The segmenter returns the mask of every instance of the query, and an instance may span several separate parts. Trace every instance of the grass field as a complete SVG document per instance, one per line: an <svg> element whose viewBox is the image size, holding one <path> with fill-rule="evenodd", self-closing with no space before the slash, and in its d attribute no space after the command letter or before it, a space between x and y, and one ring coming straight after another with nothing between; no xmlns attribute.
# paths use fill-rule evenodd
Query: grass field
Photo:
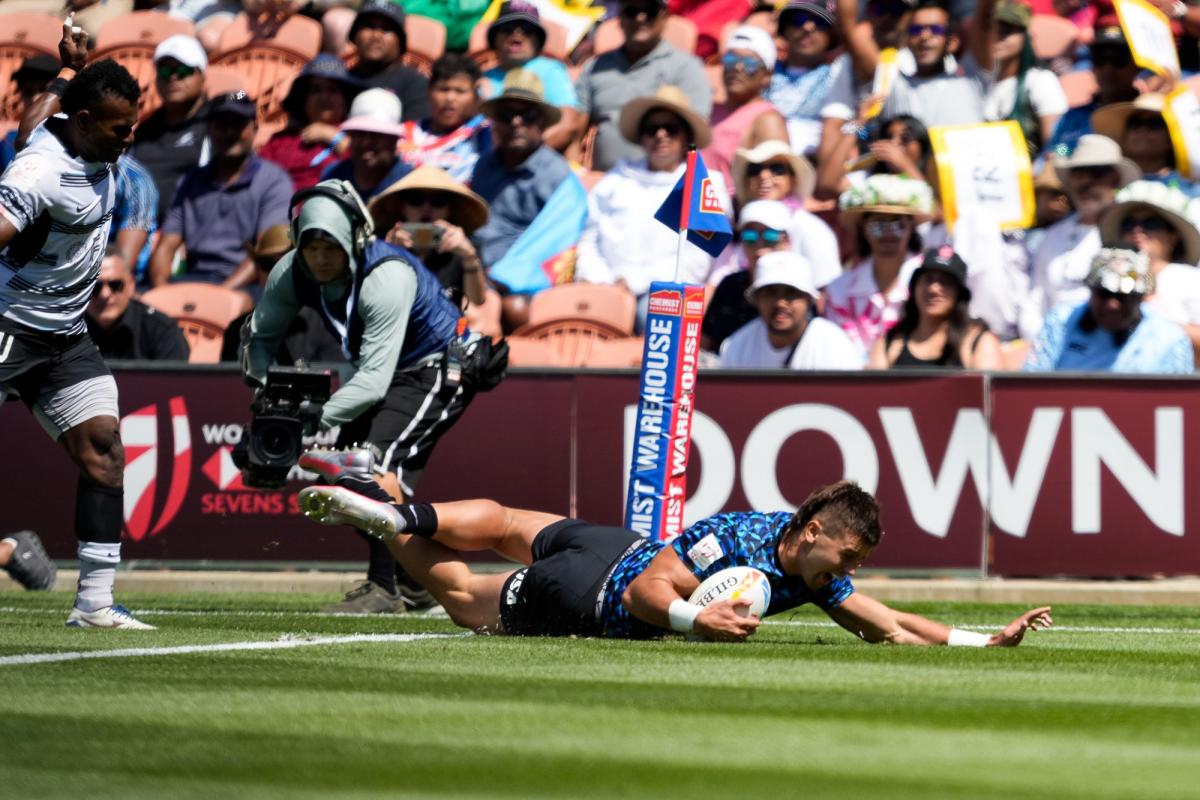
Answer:
<svg viewBox="0 0 1200 800"><path fill-rule="evenodd" d="M306 595L124 595L131 609L153 609L158 632L75 631L62 628L70 595L4 593L0 603L0 797L226 798L231 797L429 797L1080 798L1195 798L1200 796L1200 621L1197 608L1065 606L1054 609L1058 629L1033 634L1016 650L870 647L806 611L767 625L746 645L492 638L463 635L444 619L409 616L339 618L310 612L329 597ZM1023 609L1007 606L941 604L904 607L965 627L998 627ZM190 647L190 652L29 663L25 655ZM207 646L239 642L276 649L208 651ZM303 639L338 639L325 645L293 646ZM362 634L380 635L376 641L339 639Z"/></svg>

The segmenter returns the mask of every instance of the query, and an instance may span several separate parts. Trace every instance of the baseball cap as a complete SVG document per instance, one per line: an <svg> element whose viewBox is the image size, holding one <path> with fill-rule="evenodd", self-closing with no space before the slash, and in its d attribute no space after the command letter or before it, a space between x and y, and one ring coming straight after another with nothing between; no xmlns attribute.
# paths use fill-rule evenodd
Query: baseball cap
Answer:
<svg viewBox="0 0 1200 800"><path fill-rule="evenodd" d="M753 223L760 224L767 228L786 231L791 220L791 214L786 205L779 201L771 200L758 200L744 205L738 220L738 229Z"/></svg>
<svg viewBox="0 0 1200 800"><path fill-rule="evenodd" d="M956 279L960 292L964 293L968 301L971 294L966 282L967 276L967 264L948 242L936 248L927 250L919 267L913 273L910 280L910 290L922 272L928 270L936 270L950 275Z"/></svg>
<svg viewBox="0 0 1200 800"><path fill-rule="evenodd" d="M762 287L772 285L783 285L792 287L814 298L819 294L813 278L811 264L803 255L789 250L768 253L759 259L755 268L755 281L746 291L746 300L753 302L755 293Z"/></svg>
<svg viewBox="0 0 1200 800"><path fill-rule="evenodd" d="M204 48L195 37L182 34L175 34L163 40L155 49L153 59L155 63L166 58L172 58L186 66L203 71L207 69L208 62Z"/></svg>
<svg viewBox="0 0 1200 800"><path fill-rule="evenodd" d="M237 91L222 95L214 99L209 111L210 116L225 113L236 115L248 119L254 119L257 115L256 102L246 91Z"/></svg>
<svg viewBox="0 0 1200 800"><path fill-rule="evenodd" d="M773 70L775 65L778 51L774 40L770 33L758 27L747 25L743 25L734 30L726 42L722 52L726 52L737 49L752 51L758 56L768 71Z"/></svg>

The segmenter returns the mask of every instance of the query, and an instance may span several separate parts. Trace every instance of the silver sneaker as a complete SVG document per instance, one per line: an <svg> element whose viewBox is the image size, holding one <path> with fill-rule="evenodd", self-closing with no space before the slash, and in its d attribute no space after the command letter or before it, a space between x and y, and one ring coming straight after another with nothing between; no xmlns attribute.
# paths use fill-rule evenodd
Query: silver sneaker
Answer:
<svg viewBox="0 0 1200 800"><path fill-rule="evenodd" d="M403 527L399 512L390 504L379 502L347 489L335 486L313 486L301 490L298 495L299 508L307 517L321 524L330 525L346 524L384 541L393 541Z"/></svg>
<svg viewBox="0 0 1200 800"><path fill-rule="evenodd" d="M298 462L301 468L317 474L327 483L334 483L340 476L347 475L362 479L371 479L374 465L374 456L370 447L356 447L337 449L325 447L313 447L302 454Z"/></svg>
<svg viewBox="0 0 1200 800"><path fill-rule="evenodd" d="M12 538L16 543L9 560L2 568L16 581L28 590L46 590L54 587L57 571L55 563L49 558L37 534L32 531L26 530L7 536L0 536L0 539Z"/></svg>

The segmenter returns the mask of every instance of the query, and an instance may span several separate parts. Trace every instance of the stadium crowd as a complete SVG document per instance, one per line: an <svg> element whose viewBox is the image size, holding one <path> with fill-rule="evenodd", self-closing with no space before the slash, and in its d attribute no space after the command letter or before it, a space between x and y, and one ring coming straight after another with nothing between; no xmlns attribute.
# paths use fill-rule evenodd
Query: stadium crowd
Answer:
<svg viewBox="0 0 1200 800"><path fill-rule="evenodd" d="M513 365L537 364L547 354L517 346L548 331L545 309L563 284L589 285L596 309L617 308L607 319L576 319L574 328L602 338L640 335L651 282L679 279L709 288L702 343L709 366L758 369L943 368L1192 372L1200 342L1200 190L1164 104L1178 85L1200 92L1200 3L1152 0L1171 20L1182 76L1162 76L1138 67L1111 1L794 0L787 2L653 0L444 3L431 0L5 0L0 21L73 11L97 58L114 57L144 86L133 146L116 162L118 191L109 249L87 314L89 329L106 357L206 361L236 358L237 331L262 292L272 266L288 249L290 196L331 177L348 181L369 206L378 236L415 252L481 331L511 336ZM1020 126L1032 165L1036 223L1015 229L977 214L946 224L931 128L1007 120ZM700 151L735 235L727 249L714 258L653 218L683 173L689 147ZM17 124L59 74L57 56L32 51L0 70L11 83L1 107L0 167L7 165L29 131ZM292 320L278 357L283 361L340 359L338 344L316 314ZM187 340L167 322L188 295L229 329L206 347L192 326Z"/></svg>

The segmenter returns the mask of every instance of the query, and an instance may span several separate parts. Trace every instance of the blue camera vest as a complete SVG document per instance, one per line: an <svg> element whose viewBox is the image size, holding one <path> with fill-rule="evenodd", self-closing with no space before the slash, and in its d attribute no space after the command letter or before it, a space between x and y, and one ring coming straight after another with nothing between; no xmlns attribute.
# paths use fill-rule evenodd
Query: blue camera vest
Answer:
<svg viewBox="0 0 1200 800"><path fill-rule="evenodd" d="M403 369L434 353L444 350L456 335L459 312L445 295L438 280L415 255L404 249L373 238L357 267L351 289L352 297L348 308L346 302L324 303L319 286L298 263L292 269L295 292L300 303L317 311L328 330L342 341L343 350L356 362L359 357L365 325L359 313L361 287L369 274L387 260L401 259L409 264L417 276L418 284L405 335L404 343L395 368Z"/></svg>

